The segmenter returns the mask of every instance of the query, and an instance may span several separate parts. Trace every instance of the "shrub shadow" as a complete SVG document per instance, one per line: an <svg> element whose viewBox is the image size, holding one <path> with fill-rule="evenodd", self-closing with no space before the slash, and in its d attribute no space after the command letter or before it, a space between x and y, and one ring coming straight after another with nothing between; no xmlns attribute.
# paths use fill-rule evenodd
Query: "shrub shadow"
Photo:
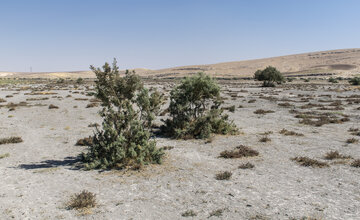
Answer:
<svg viewBox="0 0 360 220"><path fill-rule="evenodd" d="M39 169L50 168L63 167L70 166L69 169L73 170L77 170L81 168L80 164L79 163L81 160L80 156L76 157L67 157L62 160L47 160L37 163L25 164L21 164L15 168L18 168L28 170Z"/></svg>

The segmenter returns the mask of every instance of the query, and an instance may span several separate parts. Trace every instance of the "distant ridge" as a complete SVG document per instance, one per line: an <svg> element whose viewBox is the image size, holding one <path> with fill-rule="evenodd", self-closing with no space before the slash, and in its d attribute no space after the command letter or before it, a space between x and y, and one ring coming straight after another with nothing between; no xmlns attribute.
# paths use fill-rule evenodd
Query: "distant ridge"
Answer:
<svg viewBox="0 0 360 220"><path fill-rule="evenodd" d="M316 74L331 73L340 76L352 76L360 74L360 48L354 48L352 49L343 49L306 53L268 58L240 61L213 64L203 65L195 65L178 67L156 70L142 69L140 68L135 70L139 75L144 76L164 78L173 77L182 77L194 74L198 72L202 72L217 77L231 78L234 77L250 77L258 69L262 69L269 65L274 66L287 75L297 75ZM0 72L0 77L39 78L76 78L80 77L85 78L95 78L95 75L90 71L74 71L70 72L23 73L13 72Z"/></svg>

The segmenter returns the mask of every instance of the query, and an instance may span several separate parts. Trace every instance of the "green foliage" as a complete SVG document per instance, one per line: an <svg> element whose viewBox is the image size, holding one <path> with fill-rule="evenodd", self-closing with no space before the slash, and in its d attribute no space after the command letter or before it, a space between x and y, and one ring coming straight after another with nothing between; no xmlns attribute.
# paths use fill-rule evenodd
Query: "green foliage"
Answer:
<svg viewBox="0 0 360 220"><path fill-rule="evenodd" d="M222 115L223 111L220 106L222 102L220 95L220 88L214 79L201 73L198 74L198 75L186 78L176 87L170 92L170 103L169 110L171 119L166 120L165 124L162 128L162 130L165 134L174 138L181 138L185 139L192 138L198 138L202 139L207 138L213 133L220 134L237 134L237 127L231 122L228 121L228 115Z"/></svg>
<svg viewBox="0 0 360 220"><path fill-rule="evenodd" d="M57 79L56 83L59 84L61 84L65 82L65 79L61 78Z"/></svg>
<svg viewBox="0 0 360 220"><path fill-rule="evenodd" d="M276 82L277 83L280 84L285 81L283 76L275 67L269 66L262 70L257 70L254 75L254 77L256 80L263 81L263 86L266 87L274 87Z"/></svg>
<svg viewBox="0 0 360 220"><path fill-rule="evenodd" d="M131 167L135 168L144 164L155 163L161 163L163 152L156 148L156 142L150 139L150 134L149 130L162 102L162 96L156 91L150 94L148 90L144 86L139 77L134 72L126 71L125 76L121 77L115 59L112 67L106 62L102 69L91 66L91 68L97 76L96 85L96 97L100 99L103 107L100 113L103 119L102 128L101 130L96 127L93 143L89 146L89 153L83 154L83 158L88 169L99 168L118 168Z"/></svg>
<svg viewBox="0 0 360 220"><path fill-rule="evenodd" d="M355 77L351 79L350 78L349 83L351 83L353 85L360 85L360 77Z"/></svg>
<svg viewBox="0 0 360 220"><path fill-rule="evenodd" d="M338 83L338 80L334 79L336 78L330 77L328 80L328 82L334 83Z"/></svg>
<svg viewBox="0 0 360 220"><path fill-rule="evenodd" d="M82 79L84 78L79 77L76 81L77 84L82 84L84 80Z"/></svg>

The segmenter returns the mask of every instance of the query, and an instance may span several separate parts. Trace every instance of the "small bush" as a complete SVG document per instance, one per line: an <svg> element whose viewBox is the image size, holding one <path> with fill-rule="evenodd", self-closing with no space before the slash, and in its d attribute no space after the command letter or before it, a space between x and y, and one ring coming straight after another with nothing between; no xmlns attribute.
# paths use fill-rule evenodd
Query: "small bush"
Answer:
<svg viewBox="0 0 360 220"><path fill-rule="evenodd" d="M320 167L318 168L328 167L329 165L327 163L323 162L313 159L306 157L296 157L291 159L291 160L295 161L301 165L301 166L310 167L308 166L315 167Z"/></svg>
<svg viewBox="0 0 360 220"><path fill-rule="evenodd" d="M58 109L59 107L52 104L50 104L48 108L51 109Z"/></svg>
<svg viewBox="0 0 360 220"><path fill-rule="evenodd" d="M240 145L235 149L231 151L228 151L226 150L220 153L220 157L225 158L235 158L250 157L257 156L259 155L258 151L252 149L246 146Z"/></svg>
<svg viewBox="0 0 360 220"><path fill-rule="evenodd" d="M189 210L181 214L182 217L194 217L198 215L192 210Z"/></svg>
<svg viewBox="0 0 360 220"><path fill-rule="evenodd" d="M2 98L0 98L0 103L5 102L6 102L6 100Z"/></svg>
<svg viewBox="0 0 360 220"><path fill-rule="evenodd" d="M251 169L255 167L252 163L249 162L239 165L239 167L237 168L242 169Z"/></svg>
<svg viewBox="0 0 360 220"><path fill-rule="evenodd" d="M360 77L355 77L349 80L350 85L351 84L354 85L360 85Z"/></svg>
<svg viewBox="0 0 360 220"><path fill-rule="evenodd" d="M0 145L3 144L18 143L24 142L23 141L21 137L10 137L8 138L4 138L0 139Z"/></svg>
<svg viewBox="0 0 360 220"><path fill-rule="evenodd" d="M81 193L75 194L72 196L68 205L68 208L73 209L77 209L77 210L81 209L92 208L96 206L96 198L95 194L92 193L85 190L84 189Z"/></svg>
<svg viewBox="0 0 360 220"><path fill-rule="evenodd" d="M185 139L194 138L204 139L209 137L212 133L219 134L237 134L238 130L233 122L228 122L228 115L223 115L223 109L221 109L220 87L213 78L200 73L198 75L186 78L176 87L170 92L170 102L169 111L171 119L167 119L161 129L165 135L175 138L181 138Z"/></svg>
<svg viewBox="0 0 360 220"><path fill-rule="evenodd" d="M338 83L338 81L334 78L330 77L328 80L328 82L333 83Z"/></svg>
<svg viewBox="0 0 360 220"><path fill-rule="evenodd" d="M273 113L275 112L271 110L267 110L259 109L255 111L254 110L254 114L262 114Z"/></svg>
<svg viewBox="0 0 360 220"><path fill-rule="evenodd" d="M80 139L77 141L75 145L78 146L91 146L93 143L93 139L90 135L89 137Z"/></svg>
<svg viewBox="0 0 360 220"><path fill-rule="evenodd" d="M221 172L217 174L216 173L215 179L218 180L229 180L231 178L232 174L231 172L227 171L223 172Z"/></svg>
<svg viewBox="0 0 360 220"><path fill-rule="evenodd" d="M350 144L354 143L358 143L360 141L358 139L354 138L350 138L348 139L347 139L346 143Z"/></svg>
<svg viewBox="0 0 360 220"><path fill-rule="evenodd" d="M0 154L0 159L2 159L10 156L10 154L8 153L4 153L6 154Z"/></svg>
<svg viewBox="0 0 360 220"><path fill-rule="evenodd" d="M62 78L59 78L56 82L57 84L61 84L65 82L66 81Z"/></svg>
<svg viewBox="0 0 360 220"><path fill-rule="evenodd" d="M350 156L346 156L341 154L337 151L331 151L327 153L325 153L327 154L323 157L328 160L341 159L349 159L352 157Z"/></svg>
<svg viewBox="0 0 360 220"><path fill-rule="evenodd" d="M274 87L275 85L275 83L280 84L285 81L283 76L282 75L275 67L269 66L262 70L257 70L254 75L254 77L256 80L263 81L263 87Z"/></svg>
<svg viewBox="0 0 360 220"><path fill-rule="evenodd" d="M263 143L268 142L269 142L272 140L267 136L265 136L261 138L260 137L259 142L265 142Z"/></svg>
<svg viewBox="0 0 360 220"><path fill-rule="evenodd" d="M282 129L279 133L284 135L287 136L305 136L303 134L294 132L295 131L289 131L285 129Z"/></svg>
<svg viewBox="0 0 360 220"><path fill-rule="evenodd" d="M353 167L359 168L360 166L360 159L357 159L355 160L351 163L352 168Z"/></svg>
<svg viewBox="0 0 360 220"><path fill-rule="evenodd" d="M221 217L224 211L224 209L219 209L215 210L210 213L208 218L212 217L213 216L217 217Z"/></svg>
<svg viewBox="0 0 360 220"><path fill-rule="evenodd" d="M84 80L82 79L84 78L79 77L76 81L77 84L82 84Z"/></svg>

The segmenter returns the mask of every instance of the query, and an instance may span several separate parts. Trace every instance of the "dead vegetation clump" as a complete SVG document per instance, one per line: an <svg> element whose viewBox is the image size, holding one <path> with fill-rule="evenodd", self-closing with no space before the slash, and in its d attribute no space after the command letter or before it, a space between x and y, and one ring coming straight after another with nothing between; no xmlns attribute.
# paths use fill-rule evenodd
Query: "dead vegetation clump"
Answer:
<svg viewBox="0 0 360 220"><path fill-rule="evenodd" d="M291 158L291 160L295 161L302 166L309 167L309 166L313 167L317 167L321 168L330 166L325 162L323 162L313 159L312 159L308 157L294 157L296 158Z"/></svg>
<svg viewBox="0 0 360 220"><path fill-rule="evenodd" d="M55 105L51 104L50 104L48 108L51 109L58 109L59 107Z"/></svg>
<svg viewBox="0 0 360 220"><path fill-rule="evenodd" d="M87 104L86 108L91 108L100 106L99 105L99 103L95 102L94 102Z"/></svg>
<svg viewBox="0 0 360 220"><path fill-rule="evenodd" d="M249 147L243 145L239 145L241 146L236 147L236 149L229 151L226 150L220 153L220 157L228 159L235 158L249 157L258 156L259 154L259 152L255 150L254 150Z"/></svg>
<svg viewBox="0 0 360 220"><path fill-rule="evenodd" d="M232 174L231 172L227 171L223 172L221 172L216 174L215 177L216 180L229 180L231 178Z"/></svg>
<svg viewBox="0 0 360 220"><path fill-rule="evenodd" d="M96 195L86 190L83 190L81 193L75 194L72 196L69 202L68 207L70 209L82 210L92 208L96 206Z"/></svg>
<svg viewBox="0 0 360 220"><path fill-rule="evenodd" d="M251 169L255 167L252 163L249 162L239 165L239 167L237 168L242 169Z"/></svg>
<svg viewBox="0 0 360 220"><path fill-rule="evenodd" d="M350 121L350 120L347 115L342 115L345 117L341 118L340 118L331 113L324 113L322 114L314 112L306 112L308 113L304 113L296 115L295 118L299 118L303 119L299 121L299 123L309 125L315 126L319 127L326 124L340 124L344 122Z"/></svg>
<svg viewBox="0 0 360 220"><path fill-rule="evenodd" d="M347 139L346 143L351 144L360 142L359 141L359 140L355 138L351 138Z"/></svg>
<svg viewBox="0 0 360 220"><path fill-rule="evenodd" d="M78 140L75 145L78 146L88 146L92 145L93 141L93 139L90 135L89 137L83 138Z"/></svg>
<svg viewBox="0 0 360 220"><path fill-rule="evenodd" d="M50 98L46 97L40 98L42 97L38 98L27 98L26 101L38 101L47 100Z"/></svg>
<svg viewBox="0 0 360 220"><path fill-rule="evenodd" d="M5 102L6 102L6 100L2 98L0 98L0 103Z"/></svg>
<svg viewBox="0 0 360 220"><path fill-rule="evenodd" d="M360 166L360 159L357 159L355 160L351 163L352 168L353 167L359 168Z"/></svg>
<svg viewBox="0 0 360 220"><path fill-rule="evenodd" d="M10 137L8 138L4 138L0 139L0 145L3 144L18 143L24 142L23 141L21 137Z"/></svg>
<svg viewBox="0 0 360 220"><path fill-rule="evenodd" d="M272 140L267 136L265 136L261 138L260 137L259 142L265 142L263 143L268 142L269 142Z"/></svg>
<svg viewBox="0 0 360 220"><path fill-rule="evenodd" d="M198 215L192 210L189 210L181 214L182 217L194 217Z"/></svg>
<svg viewBox="0 0 360 220"><path fill-rule="evenodd" d="M341 154L337 151L331 151L327 153L326 154L324 157L324 159L330 160L339 159L349 159L352 157L350 156L346 156Z"/></svg>
<svg viewBox="0 0 360 220"><path fill-rule="evenodd" d="M278 103L278 107L279 106L287 108L293 107L294 105L289 104L291 103L286 102L284 103Z"/></svg>
<svg viewBox="0 0 360 220"><path fill-rule="evenodd" d="M287 129L282 129L279 133L284 135L287 136L305 136L303 134L292 131L286 130Z"/></svg>
<svg viewBox="0 0 360 220"><path fill-rule="evenodd" d="M254 114L262 114L273 113L275 112L271 110L267 110L259 109L255 111L254 110Z"/></svg>
<svg viewBox="0 0 360 220"><path fill-rule="evenodd" d="M6 154L0 154L0 159L2 159L10 156L10 154L8 153L4 153Z"/></svg>

